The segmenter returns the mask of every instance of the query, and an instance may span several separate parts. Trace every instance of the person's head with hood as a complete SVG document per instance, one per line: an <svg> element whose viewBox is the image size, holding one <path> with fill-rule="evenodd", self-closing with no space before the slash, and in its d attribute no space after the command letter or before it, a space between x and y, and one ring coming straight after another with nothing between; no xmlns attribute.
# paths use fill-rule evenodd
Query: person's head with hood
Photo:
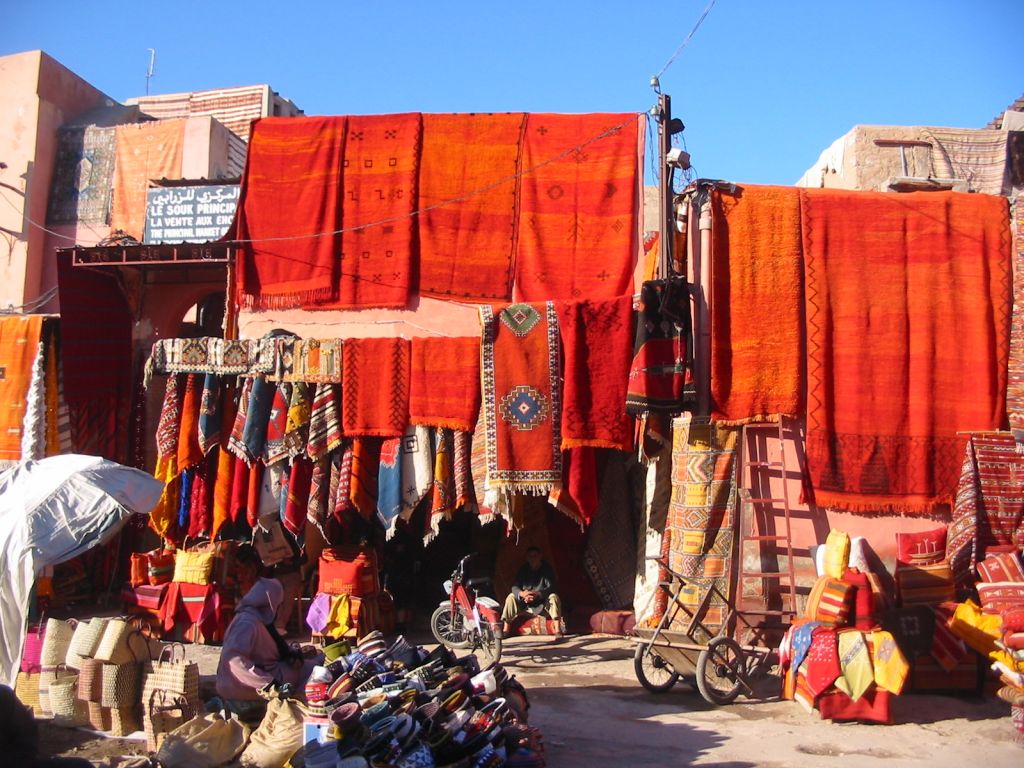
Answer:
<svg viewBox="0 0 1024 768"><path fill-rule="evenodd" d="M236 613L247 611L254 613L263 624L270 624L274 622L277 611L284 599L284 591L280 582L273 578L259 578L238 604L236 608Z"/></svg>

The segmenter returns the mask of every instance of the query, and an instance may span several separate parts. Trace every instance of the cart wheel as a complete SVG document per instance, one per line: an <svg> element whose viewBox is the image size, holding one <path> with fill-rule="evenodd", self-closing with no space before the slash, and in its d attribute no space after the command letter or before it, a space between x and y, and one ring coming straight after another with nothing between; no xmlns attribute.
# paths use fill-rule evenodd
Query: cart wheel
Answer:
<svg viewBox="0 0 1024 768"><path fill-rule="evenodd" d="M741 686L741 677L744 673L744 652L738 643L730 637L717 637L711 641L698 657L696 683L701 695L710 703L718 705L730 704L738 696Z"/></svg>
<svg viewBox="0 0 1024 768"><path fill-rule="evenodd" d="M641 642L636 645L634 657L634 668L636 676L643 687L654 693L661 693L666 692L672 688L680 677L665 660L662 656L646 643Z"/></svg>

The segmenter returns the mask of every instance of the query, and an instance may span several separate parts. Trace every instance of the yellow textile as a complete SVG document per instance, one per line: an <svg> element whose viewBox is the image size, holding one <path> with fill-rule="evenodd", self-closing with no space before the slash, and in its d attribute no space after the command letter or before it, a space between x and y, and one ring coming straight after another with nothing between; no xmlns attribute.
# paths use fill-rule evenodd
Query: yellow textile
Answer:
<svg viewBox="0 0 1024 768"><path fill-rule="evenodd" d="M848 534L841 531L831 530L828 535L825 546L824 565L825 575L838 579L842 579L848 566L850 550L850 539Z"/></svg>
<svg viewBox="0 0 1024 768"><path fill-rule="evenodd" d="M877 686L899 696L909 673L909 665L890 632L882 630L876 630L871 633L871 641L873 646L874 680Z"/></svg>
<svg viewBox="0 0 1024 768"><path fill-rule="evenodd" d="M862 631L848 630L838 632L838 650L840 661L841 675L836 681L834 685L849 696L851 700L856 701L864 694L874 681L874 671L870 653Z"/></svg>
<svg viewBox="0 0 1024 768"><path fill-rule="evenodd" d="M1014 663L1010 655L996 646L996 641L1002 639L1002 617L998 614L984 614L974 601L967 600L956 607L953 617L949 624L949 629L975 651L987 656L990 660L1003 663L1014 669Z"/></svg>
<svg viewBox="0 0 1024 768"><path fill-rule="evenodd" d="M159 501L149 516L149 526L158 534L163 537L171 525L178 511L178 495L179 485L176 454L159 457L153 475L159 480L166 483Z"/></svg>
<svg viewBox="0 0 1024 768"><path fill-rule="evenodd" d="M350 596L346 594L331 597L331 603L324 634L329 637L334 638L338 638L342 636L351 628L350 621Z"/></svg>

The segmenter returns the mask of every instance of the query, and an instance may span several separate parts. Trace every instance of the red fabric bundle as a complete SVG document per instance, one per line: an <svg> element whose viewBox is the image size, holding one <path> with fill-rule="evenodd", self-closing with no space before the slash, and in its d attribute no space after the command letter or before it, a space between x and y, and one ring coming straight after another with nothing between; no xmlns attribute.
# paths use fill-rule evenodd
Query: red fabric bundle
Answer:
<svg viewBox="0 0 1024 768"><path fill-rule="evenodd" d="M998 429L1004 421L1010 302L1010 247L1006 199L952 192L896 194L805 189L800 192L806 288L807 358L807 464L817 505L864 512L928 513L953 500L965 441L957 432ZM949 328L956 328L956 341L949 337Z"/></svg>
<svg viewBox="0 0 1024 768"><path fill-rule="evenodd" d="M342 221L341 184L347 122L345 117L262 118L253 125L234 230L228 236L242 241L238 261L238 303L257 309L277 309L303 306L337 297L337 290Z"/></svg>
<svg viewBox="0 0 1024 768"><path fill-rule="evenodd" d="M852 606L853 614L848 617L847 623L861 630L870 630L878 623L873 609L874 605L872 590L867 574L862 573L856 569L847 569L843 577L843 581L852 586L853 592Z"/></svg>
<svg viewBox="0 0 1024 768"><path fill-rule="evenodd" d="M611 298L632 292L632 271L637 253L638 132L641 119L635 114L529 114L523 146L520 209L516 255L518 300L532 302L553 299Z"/></svg>
<svg viewBox="0 0 1024 768"><path fill-rule="evenodd" d="M248 502L248 491L250 479L250 469L248 464L236 456L232 456L232 479L230 508L230 519L236 523L241 519L245 519Z"/></svg>
<svg viewBox="0 0 1024 768"><path fill-rule="evenodd" d="M517 168L526 116L522 113L504 114L423 114L423 140L419 192L420 291L422 295L473 300L508 300L511 296L512 275L511 270L517 203Z"/></svg>
<svg viewBox="0 0 1024 768"><path fill-rule="evenodd" d="M297 457L291 465L283 524L294 536L299 536L305 527L306 515L311 483L313 466L311 462Z"/></svg>
<svg viewBox="0 0 1024 768"><path fill-rule="evenodd" d="M891 710L891 692L877 686L870 689L856 701L851 700L848 695L837 689L822 694L817 701L820 718L839 722L854 721L888 724L892 723Z"/></svg>
<svg viewBox="0 0 1024 768"><path fill-rule="evenodd" d="M625 407L632 356L632 301L629 295L617 299L558 303L559 328L564 354L564 379L561 424L563 449L581 446L602 447L628 451L632 449L633 420L626 412Z"/></svg>
<svg viewBox="0 0 1024 768"><path fill-rule="evenodd" d="M325 301L319 299L307 309L335 309L377 307L405 307L410 296L412 259L417 193L417 174L422 126L420 113L348 117L343 166L341 195L345 230L341 237L341 255L339 283L336 299Z"/></svg>
<svg viewBox="0 0 1024 768"><path fill-rule="evenodd" d="M346 339L344 349L342 397L343 401L343 431L347 437L366 436L401 437L408 422L410 373L410 341L402 338L366 338L362 339Z"/></svg>
<svg viewBox="0 0 1024 768"><path fill-rule="evenodd" d="M480 406L480 339L476 337L416 337L411 340L411 381L409 391L409 423L438 427L447 427L457 431L474 432Z"/></svg>

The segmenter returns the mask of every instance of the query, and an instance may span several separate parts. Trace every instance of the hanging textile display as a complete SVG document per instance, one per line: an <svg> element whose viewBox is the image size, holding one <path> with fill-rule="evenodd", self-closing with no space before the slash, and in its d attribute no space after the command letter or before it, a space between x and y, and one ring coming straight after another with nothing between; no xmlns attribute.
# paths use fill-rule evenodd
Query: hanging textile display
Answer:
<svg viewBox="0 0 1024 768"><path fill-rule="evenodd" d="M477 504L472 474L471 459L473 433L462 431L454 431L453 469L455 482L455 505L456 509Z"/></svg>
<svg viewBox="0 0 1024 768"><path fill-rule="evenodd" d="M376 506L378 471L380 460L381 440L370 438L355 438L352 443L349 496L352 506L366 520L372 519L376 514Z"/></svg>
<svg viewBox="0 0 1024 768"><path fill-rule="evenodd" d="M32 370L42 332L43 319L42 315L0 317L0 364L4 369L4 376L0 380L0 460L18 461L21 457L22 434L25 415L25 407L32 377Z"/></svg>
<svg viewBox="0 0 1024 768"><path fill-rule="evenodd" d="M343 429L346 436L401 437L408 422L410 370L410 341L402 338L365 338L346 340L343 366L342 407Z"/></svg>
<svg viewBox="0 0 1024 768"><path fill-rule="evenodd" d="M354 451L352 442L348 442L332 459L330 484L331 492L331 500L329 504L329 510L336 521L342 522L344 513L355 508L351 495L351 487Z"/></svg>
<svg viewBox="0 0 1024 768"><path fill-rule="evenodd" d="M252 381L247 404L245 410L240 445L240 457L250 464L254 463L262 454L265 445L270 414L277 389L272 383L261 377L255 377ZM243 415L243 409L239 407L239 416Z"/></svg>
<svg viewBox="0 0 1024 768"><path fill-rule="evenodd" d="M264 462L268 467L288 458L289 454L285 442L288 412L291 400L292 385L286 382L282 382L276 385L267 425L266 441L263 450Z"/></svg>
<svg viewBox="0 0 1024 768"><path fill-rule="evenodd" d="M143 240L149 182L153 179L180 179L182 175L182 161L186 123L186 119L167 119L120 125L116 127L116 148L113 184L113 199L110 223L112 231L121 230L139 241Z"/></svg>
<svg viewBox="0 0 1024 768"><path fill-rule="evenodd" d="M630 368L626 402L626 413L639 416L649 412L670 414L682 411L690 328L689 294L685 278L672 277L667 279L646 282L641 287L632 363Z"/></svg>
<svg viewBox="0 0 1024 768"><path fill-rule="evenodd" d="M181 417L177 461L178 470L182 471L199 463L204 455L199 443L199 423L203 381L204 377L199 374L187 374L185 381L185 386L181 409Z"/></svg>
<svg viewBox="0 0 1024 768"><path fill-rule="evenodd" d="M411 340L411 381L409 387L409 420L412 424L448 428L470 432L475 429L480 406L480 339L476 337L416 337Z"/></svg>
<svg viewBox="0 0 1024 768"><path fill-rule="evenodd" d="M177 375L169 375L166 380L165 393L156 434L157 461L154 476L166 484L156 508L150 512L149 526L160 535L164 535L177 511L178 497L178 472L177 457L181 418L181 410L184 387L180 386L181 378Z"/></svg>
<svg viewBox="0 0 1024 768"><path fill-rule="evenodd" d="M515 262L517 298L529 302L557 299L569 300L611 298L631 293L633 267L637 257L639 156L638 147L640 116L627 114L529 114L526 123L521 166L520 201Z"/></svg>
<svg viewBox="0 0 1024 768"><path fill-rule="evenodd" d="M486 490L495 494L502 491L545 495L561 483L560 386L560 354L557 317L553 301L540 304L514 304L496 312L489 306L481 306L480 312L483 329L483 410L486 439Z"/></svg>
<svg viewBox="0 0 1024 768"><path fill-rule="evenodd" d="M84 126L65 126L60 129L53 174L48 201L47 222L51 224L107 224L110 216L112 186L116 148L116 127Z"/></svg>
<svg viewBox="0 0 1024 768"><path fill-rule="evenodd" d="M548 502L554 507L584 528L590 524L598 507L596 449L589 447L581 447L563 451L563 481L560 487L553 489L549 495Z"/></svg>
<svg viewBox="0 0 1024 768"><path fill-rule="evenodd" d="M221 434L222 402L222 379L218 374L207 373L204 378L200 401L200 408L198 424L198 444L203 454L207 454L220 442Z"/></svg>
<svg viewBox="0 0 1024 768"><path fill-rule="evenodd" d="M508 300L511 296L515 214L517 207L516 174L526 116L523 112L504 114L423 114L423 141L420 176L418 229L420 253L419 289L423 295L451 299L486 300Z"/></svg>
<svg viewBox="0 0 1024 768"><path fill-rule="evenodd" d="M282 520L286 529L296 537L300 537L305 528L313 470L313 464L308 460L299 458L293 461L291 465Z"/></svg>
<svg viewBox="0 0 1024 768"><path fill-rule="evenodd" d="M270 337L253 340L230 340L217 337L162 339L154 342L148 366L152 373L213 373L224 375L270 373L274 371L277 339Z"/></svg>
<svg viewBox="0 0 1024 768"><path fill-rule="evenodd" d="M1012 317L1006 400L1010 427L1016 441L1019 452L1024 452L1024 205L1014 205L1014 247L1013 256L1014 264Z"/></svg>
<svg viewBox="0 0 1024 768"><path fill-rule="evenodd" d="M327 508L331 494L330 484L331 468L331 459L327 457L322 457L312 464L312 472L306 511L306 519L324 534L327 516ZM328 536L324 535L325 541Z"/></svg>
<svg viewBox="0 0 1024 768"><path fill-rule="evenodd" d="M300 339L292 337L278 338L275 361L275 377L286 382L327 383L340 383L342 370L343 344L342 339Z"/></svg>
<svg viewBox="0 0 1024 768"><path fill-rule="evenodd" d="M946 544L946 555L955 583L971 585L974 581L974 567L990 553L1024 548L1024 454L1017 451L1014 438L1008 433L971 435L967 443Z"/></svg>
<svg viewBox="0 0 1024 768"><path fill-rule="evenodd" d="M311 390L305 383L297 382L292 387L287 413L284 444L289 456L293 458L300 455L306 451L309 439L312 405L310 400ZM329 415L325 414L324 424L326 424L325 434L331 432L333 428L329 423ZM319 442L325 448L333 442L333 437ZM314 448L315 458L320 458L319 444ZM335 424L338 421L335 414Z"/></svg>
<svg viewBox="0 0 1024 768"><path fill-rule="evenodd" d="M633 421L626 412L625 405L632 352L632 301L630 295L609 300L556 303L565 364L561 423L561 449L585 446L611 448L628 451L632 448Z"/></svg>
<svg viewBox="0 0 1024 768"><path fill-rule="evenodd" d="M216 539L221 529L233 516L231 505L234 475L235 459L223 446L219 445L215 449L216 474L214 486L212 520L210 531L210 539Z"/></svg>
<svg viewBox="0 0 1024 768"><path fill-rule="evenodd" d="M893 194L806 189L800 192L806 288L807 354L807 466L817 505L864 512L929 513L954 499L964 441L957 432L999 429L1004 420L1010 303L1010 253L1006 199L952 192ZM956 344L949 341L949 328L956 328Z"/></svg>
<svg viewBox="0 0 1024 768"><path fill-rule="evenodd" d="M238 260L238 304L258 310L293 308L337 298L339 278L338 255L342 250L342 167L345 155L347 117L267 117L253 123L234 229L227 236L240 242Z"/></svg>
<svg viewBox="0 0 1024 768"><path fill-rule="evenodd" d="M317 297L305 309L341 309L375 307L404 308L411 296L413 247L416 219L418 166L422 137L422 122L420 113L348 116L341 186L344 230L341 236L338 292L329 299Z"/></svg>
<svg viewBox="0 0 1024 768"><path fill-rule="evenodd" d="M615 610L632 606L635 585L636 551L630 544L636 540L630 495L630 483L626 471L626 455L614 454L608 457L602 476L599 507L588 509L594 519L588 526L583 561L587 575L604 609ZM591 478L595 483L591 504L597 504L596 476ZM582 459L580 451L574 451L572 461ZM581 463L585 466L586 457Z"/></svg>
<svg viewBox="0 0 1024 768"><path fill-rule="evenodd" d="M722 424L764 420L780 414L795 416L802 413L802 358L804 353L803 304L803 278L799 188L745 185L732 193L716 188L711 190L712 221L710 326L711 332L711 394L714 419Z"/></svg>
<svg viewBox="0 0 1024 768"><path fill-rule="evenodd" d="M314 394L311 409L306 453L311 460L317 461L341 445L342 439L339 410L339 401L335 386L330 384L318 384Z"/></svg>
<svg viewBox="0 0 1024 768"><path fill-rule="evenodd" d="M401 450L402 438L389 438L382 441L378 471L377 516L390 536L394 534L394 526L401 510L403 491L401 469Z"/></svg>
<svg viewBox="0 0 1024 768"><path fill-rule="evenodd" d="M427 519L426 539L430 540L439 533L440 521L450 519L455 507L455 490L453 461L454 445L454 437L450 429L438 428L435 433L434 467L430 509Z"/></svg>
<svg viewBox="0 0 1024 768"><path fill-rule="evenodd" d="M736 502L735 462L739 431L684 416L673 421L672 473L672 493L665 529L669 545L669 567L686 578L688 583L679 598L690 611L697 608L709 590L714 590L702 622L712 632L724 622L730 597L730 579L734 540L733 518ZM687 618L681 613L675 621L686 622Z"/></svg>
<svg viewBox="0 0 1024 768"><path fill-rule="evenodd" d="M404 518L410 516L419 503L430 490L433 479L433 447L430 429L422 425L409 425L401 441L401 486L402 492L401 513Z"/></svg>
<svg viewBox="0 0 1024 768"><path fill-rule="evenodd" d="M46 401L45 382L45 343L41 339L36 347L31 367L29 386L24 405L24 416L21 445L21 460L39 460L45 456Z"/></svg>

